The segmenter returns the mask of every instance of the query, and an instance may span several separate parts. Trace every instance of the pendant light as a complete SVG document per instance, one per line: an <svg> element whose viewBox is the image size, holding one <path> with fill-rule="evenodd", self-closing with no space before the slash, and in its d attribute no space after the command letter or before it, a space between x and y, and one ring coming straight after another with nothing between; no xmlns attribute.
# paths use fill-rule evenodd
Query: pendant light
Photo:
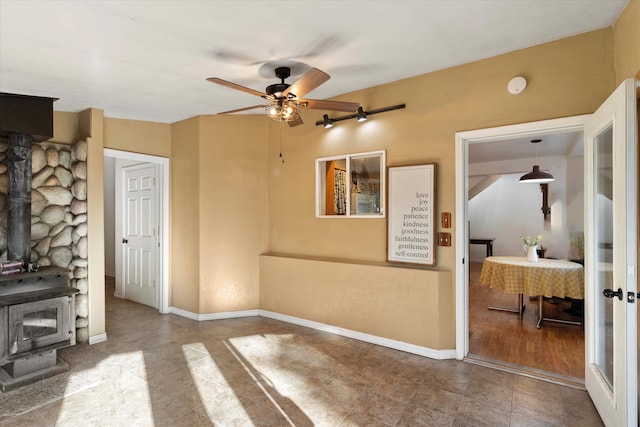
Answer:
<svg viewBox="0 0 640 427"><path fill-rule="evenodd" d="M554 181L555 179L551 174L541 171L539 165L534 165L532 171L520 177L519 182L522 183L546 183ZM536 144L541 142L541 139L534 139L529 142ZM537 150L537 145L536 148L536 163L538 159Z"/></svg>

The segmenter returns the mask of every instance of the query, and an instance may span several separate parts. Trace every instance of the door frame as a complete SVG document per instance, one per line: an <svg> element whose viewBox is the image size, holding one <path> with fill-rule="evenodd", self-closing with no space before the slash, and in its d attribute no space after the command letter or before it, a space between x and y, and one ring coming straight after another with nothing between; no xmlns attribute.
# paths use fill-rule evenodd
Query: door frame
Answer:
<svg viewBox="0 0 640 427"><path fill-rule="evenodd" d="M150 163L155 164L158 170L157 185L159 207L158 216L160 227L159 239L160 251L157 268L158 286L158 309L161 314L169 313L169 205L169 159L164 157L136 153L104 148L104 157L110 157L123 160L137 161L143 163ZM116 168L115 172L116 176L122 173L122 168ZM116 275L121 274L118 270L118 262L116 258ZM116 212L116 215L121 215L121 212ZM116 235L116 246L118 239Z"/></svg>
<svg viewBox="0 0 640 427"><path fill-rule="evenodd" d="M573 131L583 131L585 123L591 114L532 122L455 133L456 192L455 239L455 254L456 330L456 359L462 360L469 353L469 283L468 270L469 254L468 215L468 147L470 143L480 143L513 138Z"/></svg>

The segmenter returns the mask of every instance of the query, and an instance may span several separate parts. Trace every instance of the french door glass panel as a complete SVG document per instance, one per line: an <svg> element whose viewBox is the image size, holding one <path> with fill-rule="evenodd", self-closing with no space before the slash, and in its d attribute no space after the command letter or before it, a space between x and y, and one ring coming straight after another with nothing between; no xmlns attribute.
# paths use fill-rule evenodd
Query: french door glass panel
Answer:
<svg viewBox="0 0 640 427"><path fill-rule="evenodd" d="M613 183L612 179L613 133L613 127L609 126L594 139L594 164L595 213L594 218L596 247L595 245L596 258L594 267L596 295L601 296L604 289L613 288L612 279L613 225ZM596 344L595 365L612 393L613 391L613 301L609 298L597 297L594 302L595 306Z"/></svg>

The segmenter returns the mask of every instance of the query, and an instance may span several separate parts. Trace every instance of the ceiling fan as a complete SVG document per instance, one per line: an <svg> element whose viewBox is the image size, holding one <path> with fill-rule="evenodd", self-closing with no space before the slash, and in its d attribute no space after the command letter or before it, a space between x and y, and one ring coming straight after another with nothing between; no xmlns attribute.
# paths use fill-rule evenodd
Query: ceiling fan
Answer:
<svg viewBox="0 0 640 427"><path fill-rule="evenodd" d="M259 108L264 108L269 118L281 122L287 122L291 127L303 124L300 114L301 108L350 112L356 112L359 107L359 103L309 99L302 97L331 78L328 74L316 68L312 68L301 76L296 82L290 85L284 81L291 75L291 69L287 67L277 67L274 74L282 82L270 85L262 92L215 77L207 78L207 81L241 91L265 99L267 103L218 113L222 114L229 114Z"/></svg>

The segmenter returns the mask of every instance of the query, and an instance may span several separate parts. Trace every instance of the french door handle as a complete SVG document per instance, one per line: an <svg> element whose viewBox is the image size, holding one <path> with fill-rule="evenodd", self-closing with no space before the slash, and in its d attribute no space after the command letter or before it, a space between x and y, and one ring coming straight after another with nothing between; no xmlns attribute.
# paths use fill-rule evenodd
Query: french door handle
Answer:
<svg viewBox="0 0 640 427"><path fill-rule="evenodd" d="M618 290L614 291L610 289L604 289L603 291L603 295L607 298L609 298L618 297L619 301L623 299L623 292L621 288L618 288Z"/></svg>

